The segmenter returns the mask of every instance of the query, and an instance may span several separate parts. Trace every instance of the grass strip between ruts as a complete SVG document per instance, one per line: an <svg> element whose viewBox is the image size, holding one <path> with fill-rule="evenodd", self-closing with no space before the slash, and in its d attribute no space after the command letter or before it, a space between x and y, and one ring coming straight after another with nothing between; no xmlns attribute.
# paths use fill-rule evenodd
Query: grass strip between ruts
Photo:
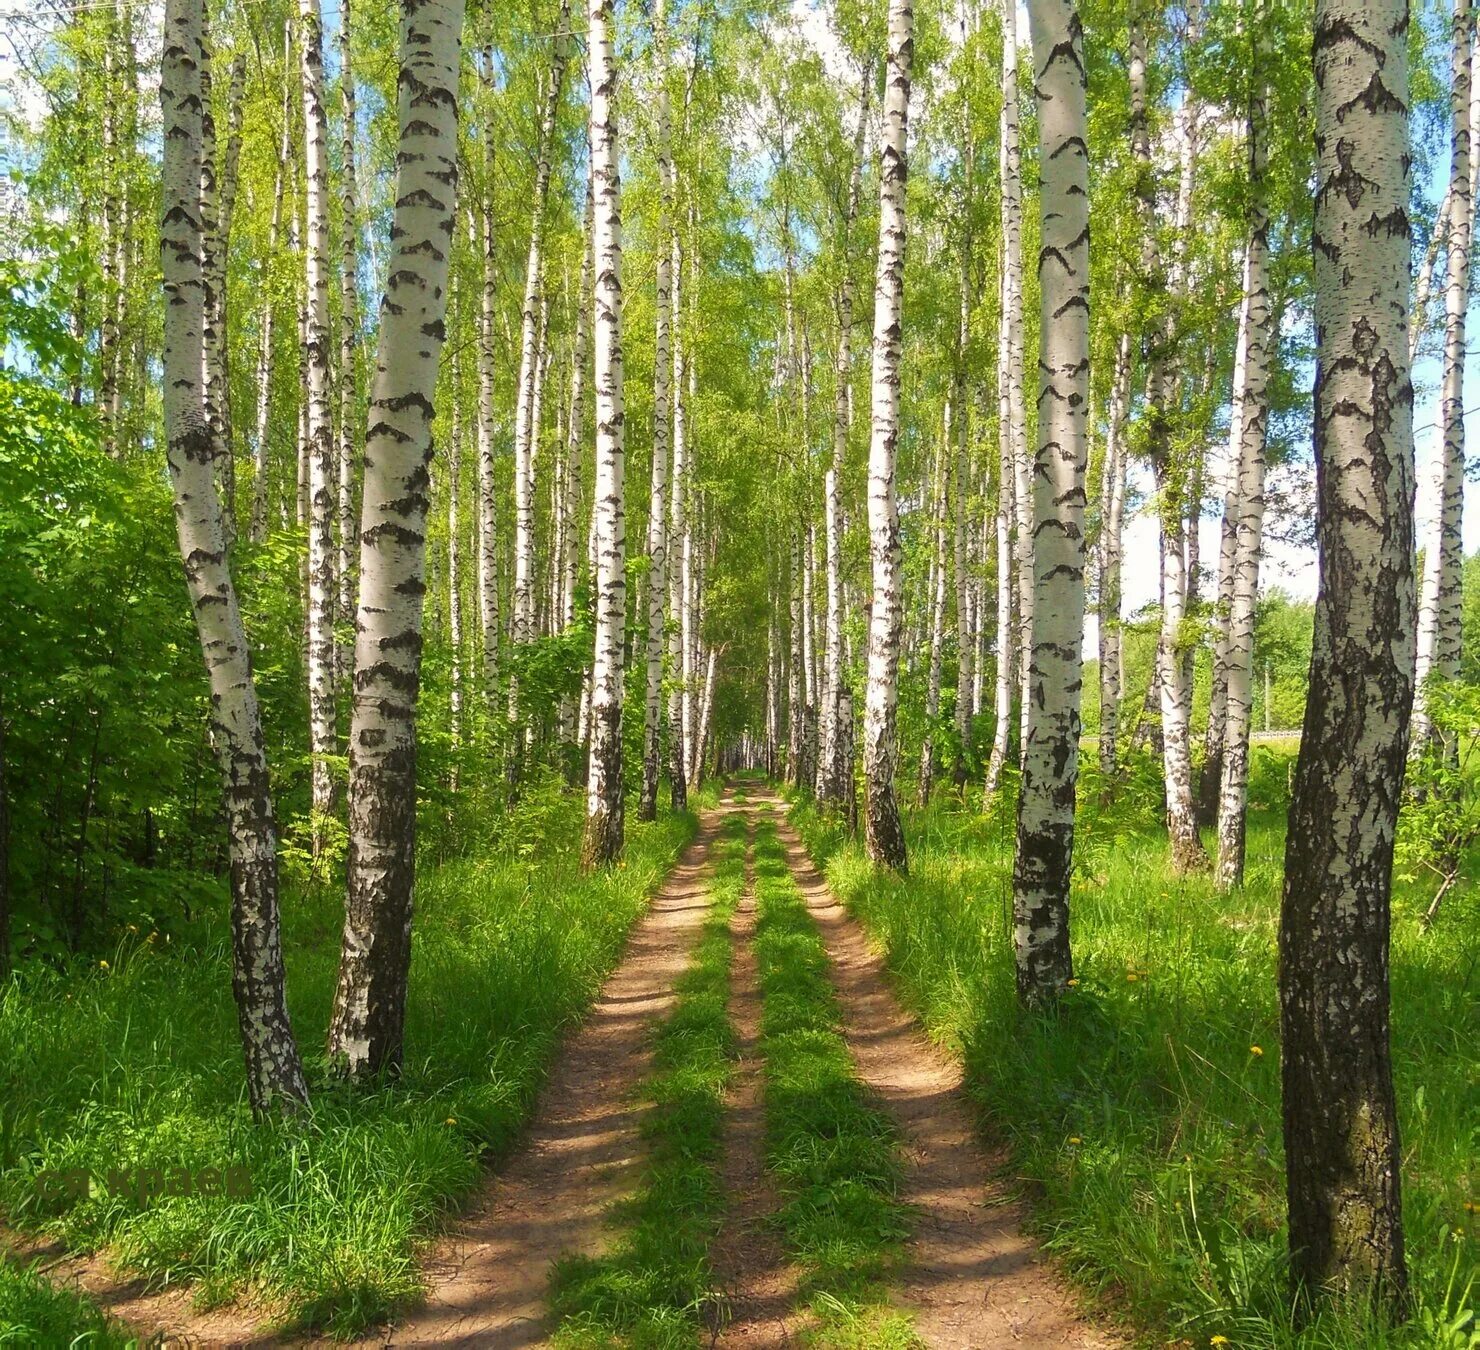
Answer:
<svg viewBox="0 0 1480 1350"><path fill-rule="evenodd" d="M773 823L764 819L758 828L755 849L757 907L756 951L763 1004L760 1049L764 1060L767 1162L783 1197L778 1219L786 1250L803 1270L803 1289L820 1323L817 1338L828 1345L894 1346L916 1343L907 1318L887 1302L887 1280L898 1264L908 1230L908 1212L898 1195L901 1168L895 1127L870 1101L857 1075L841 1027L841 1012L829 978L825 947L788 866Z"/></svg>
<svg viewBox="0 0 1480 1350"><path fill-rule="evenodd" d="M619 1341L644 1346L696 1346L722 1313L708 1251L726 1210L718 1173L727 1093L737 1054L728 1014L732 949L728 925L745 887L746 825L736 816L726 822L716 847L710 909L689 969L677 980L675 1006L653 1037L654 1069L640 1089L640 1099L653 1107L643 1126L648 1152L637 1190L611 1216L620 1233L612 1249L599 1258L569 1257L551 1273L551 1309L558 1323L556 1343L565 1346L603 1345Z"/></svg>

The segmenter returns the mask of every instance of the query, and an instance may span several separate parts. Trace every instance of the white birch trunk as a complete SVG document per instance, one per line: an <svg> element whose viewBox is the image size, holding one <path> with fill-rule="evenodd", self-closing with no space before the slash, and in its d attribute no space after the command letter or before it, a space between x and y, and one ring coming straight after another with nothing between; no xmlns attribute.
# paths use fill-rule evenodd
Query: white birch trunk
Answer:
<svg viewBox="0 0 1480 1350"><path fill-rule="evenodd" d="M1266 102L1262 69L1255 69L1248 123L1250 175L1249 215L1241 321L1244 337L1240 386L1236 391L1234 437L1236 484L1233 495L1236 502L1232 588L1229 604L1223 755L1218 816L1218 850L1214 882L1223 890L1243 883L1247 785L1252 699L1254 625L1261 557L1268 409L1267 382L1274 337L1274 322L1269 293L1269 220L1264 187ZM1263 47L1256 34L1255 61L1262 65Z"/></svg>
<svg viewBox="0 0 1480 1350"><path fill-rule="evenodd" d="M867 787L866 846L870 860L902 872L907 868L906 846L896 797L898 676L901 622L900 538L895 485L895 461L900 422L899 412L906 222L907 138L914 21L912 0L888 0L888 43L880 169L880 221L875 293L871 391L872 420L869 465L868 514L873 595L869 627L868 670L864 724L864 762Z"/></svg>
<svg viewBox="0 0 1480 1350"><path fill-rule="evenodd" d="M1281 1065L1292 1286L1381 1302L1394 1314L1407 1303L1400 1188L1401 1157L1390 1052L1389 942L1393 839L1402 790L1413 685L1414 578L1412 393L1406 340L1411 258L1407 52L1409 8L1405 0L1317 0L1314 18L1315 120L1314 251L1316 362L1314 416L1320 570L1308 699L1288 828L1280 928Z"/></svg>
<svg viewBox="0 0 1480 1350"><path fill-rule="evenodd" d="M1020 688L1018 645L1018 627L1013 620L1020 589L1017 584L1017 536L1026 527L1017 520L1016 462L1013 447L1013 429L1009 390L1009 355L1006 268L999 283L1000 306L997 349L998 365L998 476L996 520L996 672L994 686L994 736L984 780L984 802L990 804L999 788L1010 745L1014 693Z"/></svg>
<svg viewBox="0 0 1480 1350"><path fill-rule="evenodd" d="M1022 192L1018 97L1018 43L1014 3L1002 4L1003 41L1002 74L1003 100L1000 122L1000 205L1003 248L1003 285L1004 363L1006 391L1005 409L1012 463L1015 576L1017 580L1017 686L1019 709L1019 759L1026 752L1034 591L1032 517L1032 471L1027 445L1026 430L1022 258Z"/></svg>
<svg viewBox="0 0 1480 1350"><path fill-rule="evenodd" d="M1080 725L1085 554L1083 528L1089 390L1089 211L1085 76L1082 27L1072 0L1042 0L1030 9L1040 143L1042 244L1039 255L1041 353L1032 527L1034 588L1028 730L1019 800L1013 913L1019 1001L1030 1007L1054 1001L1072 975L1069 916Z"/></svg>
<svg viewBox="0 0 1480 1350"><path fill-rule="evenodd" d="M494 71L491 45L485 45L480 82L481 106L482 192L478 207L478 244L481 266L481 300L478 319L478 376L479 396L477 431L479 554L478 580L483 686L490 717L496 709L499 668L500 613L498 571L498 497L496 452L495 363L498 277L495 244L494 175L495 170L493 86Z"/></svg>
<svg viewBox="0 0 1480 1350"><path fill-rule="evenodd" d="M1429 714L1428 693L1431 683L1453 684L1460 675L1464 559L1462 534L1465 476L1464 374L1470 250L1474 211L1471 189L1471 137L1472 21L1469 0L1454 0L1453 19L1450 209L1445 300L1445 339L1440 411L1442 442L1438 509L1427 541L1418 620L1416 674L1411 750L1422 751L1437 739Z"/></svg>
<svg viewBox="0 0 1480 1350"><path fill-rule="evenodd" d="M337 508L338 522L338 616L347 627L354 614L353 562L357 403L357 363L359 314L358 287L358 252L359 208L355 154L356 100L351 54L352 0L340 0L339 40L342 123L340 316L338 486ZM352 675L353 643L342 643L338 656L342 675Z"/></svg>
<svg viewBox="0 0 1480 1350"><path fill-rule="evenodd" d="M349 741L349 847L346 912L338 983L328 1041L329 1057L341 1074L358 1078L400 1068L409 970L416 827L416 711L419 689L433 403L446 318L449 257L454 233L458 168L457 101L463 0L424 0L401 11L397 112L399 132L392 232L365 446L353 708Z"/></svg>
<svg viewBox="0 0 1480 1350"><path fill-rule="evenodd" d="M1119 718L1119 705L1122 694L1121 678L1122 614L1121 563L1125 488L1126 484L1124 430L1129 401L1130 361L1130 334L1126 331L1118 344L1108 414L1106 443L1102 474L1102 520L1100 542L1099 612L1100 720L1099 762L1102 773L1112 777L1117 770Z"/></svg>
<svg viewBox="0 0 1480 1350"><path fill-rule="evenodd" d="M272 406L271 394L276 314L273 289L272 264L280 248L291 148L291 99L289 74L291 54L290 25L285 24L283 49L284 85L281 112L282 131L274 180L273 206L269 225L267 255L261 262L259 276L263 305L255 383L257 398L253 452L253 498L249 536L254 543L264 542L267 534L270 457L269 434Z"/></svg>
<svg viewBox="0 0 1480 1350"><path fill-rule="evenodd" d="M954 432L952 407L948 400L946 405L942 440L937 453L934 479L932 523L933 583L930 598L930 621L924 732L917 785L917 805L922 808L928 804L933 787L937 763L934 737L935 725L939 718L945 613L947 600L945 538L948 508L946 486L948 471L946 465Z"/></svg>
<svg viewBox="0 0 1480 1350"><path fill-rule="evenodd" d="M324 96L320 0L299 0L302 108L306 137L305 177L307 226L304 255L307 384L304 392L309 463L308 600L307 664L312 782L311 814L313 855L317 859L323 847L325 826L333 810L333 783L328 760L338 751L335 717L335 554L333 532L336 487L329 384L328 127Z"/></svg>
<svg viewBox="0 0 1480 1350"><path fill-rule="evenodd" d="M655 60L657 143L660 201L657 231L653 438L647 541L649 563L646 622L646 671L643 779L638 818L655 820L661 764L662 677L665 642L665 614L669 599L667 547L668 473L672 420L671 397L673 353L671 340L673 257L669 244L673 231L673 177L665 0L655 0L652 23Z"/></svg>
<svg viewBox="0 0 1480 1350"><path fill-rule="evenodd" d="M248 647L230 569L214 475L215 453L203 386L205 308L200 191L203 135L201 74L207 58L202 36L203 7L199 0L166 0L161 75L163 138L161 253L164 306L163 398L169 471L174 494L177 533L197 629L211 687L212 742L222 775L231 871L232 980L246 1067L249 1102L258 1114L307 1102L307 1087L287 1011L278 904L277 842L265 748Z"/></svg>
<svg viewBox="0 0 1480 1350"><path fill-rule="evenodd" d="M597 536L595 657L593 663L586 823L582 851L583 866L591 868L615 861L624 850L623 756L622 752L623 652L626 608L622 317L620 188L613 0L589 0L590 126L591 168L596 204L593 222L596 463L594 512Z"/></svg>
<svg viewBox="0 0 1480 1350"><path fill-rule="evenodd" d="M538 430L537 387L540 367L539 334L539 302L541 293L546 207L551 173L553 144L567 61L568 2L563 0L539 127L528 250L526 259L520 333L520 365L516 391L514 437L515 537L511 640L517 651L535 638L535 459ZM521 725L528 719L518 705L517 681L510 679L510 715L515 724L510 764L517 773Z"/></svg>
<svg viewBox="0 0 1480 1350"><path fill-rule="evenodd" d="M1161 588L1162 618L1158 652L1164 775L1172 866L1179 871L1193 870L1207 861L1199 836L1192 786L1191 741L1191 680L1184 653L1188 590L1185 506L1185 465L1175 462L1166 407L1170 378L1167 355L1168 334L1162 329L1152 333L1155 348L1147 367L1146 394L1149 451L1156 477L1163 540ZM1132 155L1141 168L1142 268L1152 289L1170 289L1157 240L1158 223L1147 121L1145 38L1137 21L1131 21L1129 63Z"/></svg>

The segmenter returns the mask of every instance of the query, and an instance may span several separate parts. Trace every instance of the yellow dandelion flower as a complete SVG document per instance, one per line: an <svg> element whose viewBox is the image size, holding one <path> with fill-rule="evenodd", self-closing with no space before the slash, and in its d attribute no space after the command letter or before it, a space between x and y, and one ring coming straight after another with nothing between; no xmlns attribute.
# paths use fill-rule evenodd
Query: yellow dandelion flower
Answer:
<svg viewBox="0 0 1480 1350"><path fill-rule="evenodd" d="M1214 1335L1210 1340L1210 1345L1226 1345L1230 1344L1229 1340L1226 1336L1220 1335Z"/></svg>
<svg viewBox="0 0 1480 1350"><path fill-rule="evenodd" d="M455 1117L448 1117L445 1122L446 1125L450 1126L454 1126L458 1123Z"/></svg>
<svg viewBox="0 0 1480 1350"><path fill-rule="evenodd" d="M1250 1046L1250 1054L1256 1058L1260 1057L1264 1054L1262 1047L1256 1044Z"/></svg>
<svg viewBox="0 0 1480 1350"><path fill-rule="evenodd" d="M1083 1142L1082 1138L1077 1136L1072 1136L1068 1138L1068 1143L1071 1145L1081 1145Z"/></svg>
<svg viewBox="0 0 1480 1350"><path fill-rule="evenodd" d="M99 964L100 968L106 971L110 968L108 960L100 960Z"/></svg>
<svg viewBox="0 0 1480 1350"><path fill-rule="evenodd" d="M1464 1207L1466 1213L1473 1213L1480 1212L1480 1208L1474 1201L1466 1201Z"/></svg>
<svg viewBox="0 0 1480 1350"><path fill-rule="evenodd" d="M1134 983L1138 981L1140 977L1138 973L1133 971L1126 972L1126 981L1130 983Z"/></svg>

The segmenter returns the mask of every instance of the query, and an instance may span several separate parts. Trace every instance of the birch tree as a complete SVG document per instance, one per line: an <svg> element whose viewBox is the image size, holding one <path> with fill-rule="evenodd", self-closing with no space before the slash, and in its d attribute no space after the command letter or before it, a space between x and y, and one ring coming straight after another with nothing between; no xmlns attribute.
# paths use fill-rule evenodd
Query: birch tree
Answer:
<svg viewBox="0 0 1480 1350"><path fill-rule="evenodd" d="M880 220L875 292L871 395L872 420L868 483L868 516L873 595L869 621L868 666L864 723L864 760L866 780L866 848L871 861L903 872L908 864L896 794L898 674L901 625L901 575L899 525L895 485L895 461L900 422L899 404L906 218L907 140L914 18L912 0L889 0L883 131L880 158Z"/></svg>
<svg viewBox="0 0 1480 1350"><path fill-rule="evenodd" d="M477 251L480 257L481 297L478 319L478 413L477 424L479 553L478 590L484 689L491 714L494 707L499 658L500 616L498 577L498 496L495 442L496 422L495 395L498 280L496 246L494 188L495 153L493 89L494 73L491 28L485 30L479 85L481 120L482 191L477 210Z"/></svg>
<svg viewBox="0 0 1480 1350"><path fill-rule="evenodd" d="M1014 884L1014 915L1017 987L1020 1001L1031 1008L1053 1001L1072 975L1069 917L1079 736L1085 553L1083 531L1089 385L1089 220L1086 85L1081 21L1072 0L1041 0L1030 13L1040 145L1041 190L1039 418L1031 529L1034 593L1027 734L1019 799Z"/></svg>
<svg viewBox="0 0 1480 1350"><path fill-rule="evenodd" d="M1280 991L1285 1150L1292 1278L1304 1298L1326 1290L1371 1289L1393 1309L1402 1306L1407 1284L1400 1197L1400 1150L1390 1055L1388 948L1394 830L1404 773L1413 685L1414 580L1412 395L1406 329L1410 279L1407 5L1403 0L1316 0L1314 49L1317 168L1314 231L1316 364L1314 424L1320 564L1310 685L1287 836L1280 930Z"/></svg>
<svg viewBox="0 0 1480 1350"><path fill-rule="evenodd" d="M329 400L329 201L328 128L324 97L320 0L300 0L300 53L303 120L306 134L305 175L307 229L304 249L307 380L305 398L309 466L308 599L308 683L312 772L312 845L315 858L323 848L325 826L333 807L333 786L328 759L336 753L334 613L337 600L333 527L336 512L333 434Z"/></svg>
<svg viewBox="0 0 1480 1350"><path fill-rule="evenodd" d="M1466 327L1470 282L1470 251L1474 209L1471 188L1471 98L1473 22L1469 0L1454 0L1452 23L1451 157L1445 298L1445 333L1440 414L1442 442L1438 508L1432 533L1427 540L1419 610L1413 733L1411 743L1415 750L1424 748L1433 735L1427 700L1427 686L1433 679L1450 684L1460 677L1464 552L1462 536L1465 468L1464 385Z"/></svg>
<svg viewBox="0 0 1480 1350"><path fill-rule="evenodd" d="M340 0L339 35L340 82L342 118L340 312L338 486L337 508L338 524L338 615L346 623L352 618L354 602L352 547L354 540L354 471L356 458L357 364L359 314L358 281L358 253L359 209L355 151L356 101L351 48L352 0ZM339 654L343 674L347 672L352 660L352 645L348 644Z"/></svg>
<svg viewBox="0 0 1480 1350"><path fill-rule="evenodd" d="M1262 41L1264 2L1255 8L1251 89L1247 127L1249 171L1248 214L1239 354L1231 428L1235 485L1231 496L1236 507L1225 665L1225 705L1215 881L1222 890L1240 885L1243 879L1252 694L1254 625L1262 547L1268 406L1267 384L1274 337L1274 322L1269 292L1269 215L1266 197L1266 94L1263 69L1264 49Z"/></svg>
<svg viewBox="0 0 1480 1350"><path fill-rule="evenodd" d="M307 1086L287 1011L278 900L277 840L264 741L247 640L228 563L220 502L214 480L215 445L206 411L203 386L205 306L200 195L202 151L202 71L206 61L201 0L168 0L165 13L160 87L163 124L161 250L164 308L164 407L167 461L174 495L177 532L191 603L211 688L212 742L222 776L231 880L232 980L252 1108L258 1114L307 1102Z"/></svg>
<svg viewBox="0 0 1480 1350"><path fill-rule="evenodd" d="M1184 660L1188 589L1185 466L1175 459L1167 404L1174 374L1169 365L1170 343L1167 321L1153 313L1145 339L1148 344L1146 379L1146 435L1157 487L1157 505L1163 538L1161 592L1161 633L1158 650L1164 774L1172 864L1178 870L1196 869L1207 860L1199 837L1192 783L1190 673ZM1147 295L1160 304L1171 292L1158 241L1156 186L1150 151L1146 59L1140 0L1132 12L1129 48L1131 150L1138 167L1138 192L1142 221L1142 273Z"/></svg>
<svg viewBox="0 0 1480 1350"><path fill-rule="evenodd" d="M328 1040L329 1057L341 1074L359 1079L401 1067L409 967L416 836L416 710L419 686L433 404L447 309L447 288L457 189L457 99L463 0L424 0L401 10L397 111L399 131L392 230L365 449L353 702L349 742L349 846L346 911L338 982Z"/></svg>
<svg viewBox="0 0 1480 1350"><path fill-rule="evenodd" d="M552 165L554 139L567 61L568 0L563 0L539 126L528 251L526 259L520 333L520 363L515 402L514 435L515 540L511 638L516 651L533 641L535 588L535 446L538 433L537 392L540 365L539 314L547 202ZM510 679L510 712L516 728L509 761L515 773L520 756L523 718L518 709L517 681Z"/></svg>
<svg viewBox="0 0 1480 1350"><path fill-rule="evenodd" d="M670 390L673 371L670 335L672 303L672 253L669 243L672 233L673 177L668 79L666 0L655 0L652 23L655 62L657 145L660 203L657 229L653 439L647 542L649 564L646 613L646 672L643 777L638 818L645 820L656 819L661 756L662 679L665 644L664 623L668 600L667 527L668 466L671 430Z"/></svg>
<svg viewBox="0 0 1480 1350"><path fill-rule="evenodd" d="M1130 333L1124 331L1117 346L1107 420L1106 442L1102 467L1101 530L1099 539L1098 632L1100 695L1100 720L1099 759L1101 772L1109 778L1116 773L1118 757L1119 704L1122 694L1120 677L1122 634L1122 595L1121 570L1126 471L1125 422L1129 402L1130 358Z"/></svg>
<svg viewBox="0 0 1480 1350"><path fill-rule="evenodd" d="M588 0L589 36L591 173L595 198L593 243L595 277L593 314L596 445L594 525L596 537L596 637L592 681L586 823L582 847L582 866L591 869L619 858L624 842L622 715L623 652L626 603L625 564L625 489L621 265L622 255L615 43L613 0Z"/></svg>

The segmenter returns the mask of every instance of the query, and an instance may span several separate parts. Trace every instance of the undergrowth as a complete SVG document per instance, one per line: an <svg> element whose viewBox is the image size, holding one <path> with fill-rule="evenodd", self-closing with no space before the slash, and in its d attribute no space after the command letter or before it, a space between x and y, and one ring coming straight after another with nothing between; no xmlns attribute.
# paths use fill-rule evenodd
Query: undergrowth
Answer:
<svg viewBox="0 0 1480 1350"><path fill-rule="evenodd" d="M293 1024L310 1063L314 1107L304 1119L284 1124L254 1125L247 1108L229 970L229 937L219 908L167 942L137 933L89 971L30 968L0 989L0 1211L14 1227L46 1232L76 1251L103 1249L122 1270L157 1283L191 1281L203 1306L247 1295L280 1325L353 1333L421 1295L417 1246L475 1185L483 1163L504 1154L518 1137L561 1036L583 1014L622 950L626 934L696 827L690 814L630 826L625 862L590 877L579 872L580 799L552 795L541 817L540 847L426 868L419 880L404 1069L398 1080L360 1089L333 1082L318 1048L333 996L342 920L342 894L329 886L289 893L284 902L284 941ZM250 1176L250 1196L166 1194L147 1200L109 1188L112 1170L234 1168ZM94 1178L89 1195L57 1197L37 1182L44 1172L77 1168Z"/></svg>
<svg viewBox="0 0 1480 1350"><path fill-rule="evenodd" d="M1220 897L1206 877L1172 877L1151 774L1133 777L1112 807L1100 808L1094 782L1082 789L1071 912L1076 981L1054 1016L1026 1017L1015 1006L1010 909L1013 803L1004 799L987 814L946 794L907 821L911 873L906 880L875 871L836 821L800 804L792 816L839 896L886 952L898 990L939 1042L961 1056L987 1129L1013 1145L1012 1174L1028 1183L1040 1236L1083 1284L1110 1297L1156 1344L1173 1335L1192 1345L1331 1348L1424 1347L1459 1350L1475 1345L1473 1300L1477 1259L1473 1170L1480 1125L1475 1099L1480 911L1473 890L1457 894L1429 934L1418 927L1426 893L1397 894L1392 953L1393 1047L1404 1149L1404 1206L1416 1310L1408 1327L1390 1330L1360 1308L1329 1308L1301 1331L1291 1317L1286 1265L1276 969L1286 756L1256 750L1245 890Z"/></svg>
<svg viewBox="0 0 1480 1350"><path fill-rule="evenodd" d="M641 1100L652 1108L643 1125L647 1160L636 1192L612 1217L619 1234L611 1251L599 1258L567 1258L552 1273L551 1311L558 1320L557 1344L571 1346L602 1345L620 1337L623 1343L647 1347L694 1347L722 1321L724 1309L715 1289L708 1251L725 1211L725 1198L716 1172L722 1150L725 1101L737 1052L728 1014L732 945L728 926L744 891L746 827L741 817L729 819L715 848L710 910L690 967L675 984L675 1005L653 1038L654 1070L640 1090Z"/></svg>
<svg viewBox="0 0 1480 1350"><path fill-rule="evenodd" d="M761 818L755 844L757 923L755 946L763 1004L760 1052L764 1062L767 1164L783 1197L778 1220L786 1250L803 1272L803 1289L820 1324L819 1338L830 1345L888 1346L914 1343L907 1319L887 1304L887 1281L897 1266L908 1230L906 1209L898 1197L901 1168L896 1134L887 1118L871 1104L857 1076L842 1032L840 1010L828 976L828 957L787 863L772 820Z"/></svg>

